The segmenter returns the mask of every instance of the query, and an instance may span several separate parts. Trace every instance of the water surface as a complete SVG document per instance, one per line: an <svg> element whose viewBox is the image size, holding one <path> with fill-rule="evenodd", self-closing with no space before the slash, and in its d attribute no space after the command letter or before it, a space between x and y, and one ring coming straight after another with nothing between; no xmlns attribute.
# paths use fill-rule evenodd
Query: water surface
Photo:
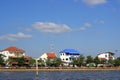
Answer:
<svg viewBox="0 0 120 80"><path fill-rule="evenodd" d="M39 80L120 80L120 71L82 71L78 72L39 72L38 79ZM0 72L0 80L34 80L36 79L35 74L35 72Z"/></svg>

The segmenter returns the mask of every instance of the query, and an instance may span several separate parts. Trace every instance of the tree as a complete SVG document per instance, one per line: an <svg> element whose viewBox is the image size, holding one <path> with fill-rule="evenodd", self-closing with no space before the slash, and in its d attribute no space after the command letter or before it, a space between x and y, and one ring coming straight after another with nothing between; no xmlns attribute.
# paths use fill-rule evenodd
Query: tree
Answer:
<svg viewBox="0 0 120 80"><path fill-rule="evenodd" d="M62 62L60 58L55 58L54 60L53 58L53 62L54 66L58 67L58 65L59 67Z"/></svg>
<svg viewBox="0 0 120 80"><path fill-rule="evenodd" d="M118 58L114 60L114 66L120 66L120 57L118 57Z"/></svg>
<svg viewBox="0 0 120 80"><path fill-rule="evenodd" d="M41 66L45 66L45 65L44 61L40 58L38 61L38 65Z"/></svg>
<svg viewBox="0 0 120 80"><path fill-rule="evenodd" d="M114 60L113 59L109 59L108 62L108 64L113 65L114 65Z"/></svg>
<svg viewBox="0 0 120 80"><path fill-rule="evenodd" d="M52 63L50 58L49 57L46 61L46 65L49 66L51 66Z"/></svg>
<svg viewBox="0 0 120 80"><path fill-rule="evenodd" d="M4 59L5 56L1 54L0 54L0 64L1 66L5 65L3 57Z"/></svg>
<svg viewBox="0 0 120 80"><path fill-rule="evenodd" d="M84 63L85 57L83 55L79 55L81 56L78 58L78 65L81 67Z"/></svg>
<svg viewBox="0 0 120 80"><path fill-rule="evenodd" d="M25 62L26 61L24 57L20 57L22 58L17 58L18 66L23 66Z"/></svg>
<svg viewBox="0 0 120 80"><path fill-rule="evenodd" d="M86 63L88 64L93 62L94 61L92 56L87 56Z"/></svg>
<svg viewBox="0 0 120 80"><path fill-rule="evenodd" d="M97 67L97 65L102 63L102 61L99 61L101 60L97 57L94 58L94 62L96 65Z"/></svg>
<svg viewBox="0 0 120 80"><path fill-rule="evenodd" d="M9 57L7 61L6 62L9 66L13 66L12 65L13 60L12 57Z"/></svg>
<svg viewBox="0 0 120 80"><path fill-rule="evenodd" d="M30 58L29 62L29 66L33 66L35 63L35 59L31 58Z"/></svg>
<svg viewBox="0 0 120 80"><path fill-rule="evenodd" d="M81 56L77 58L74 58L73 63L72 62L73 66L76 65L81 67L84 63L84 61L85 57L83 55L79 55Z"/></svg>

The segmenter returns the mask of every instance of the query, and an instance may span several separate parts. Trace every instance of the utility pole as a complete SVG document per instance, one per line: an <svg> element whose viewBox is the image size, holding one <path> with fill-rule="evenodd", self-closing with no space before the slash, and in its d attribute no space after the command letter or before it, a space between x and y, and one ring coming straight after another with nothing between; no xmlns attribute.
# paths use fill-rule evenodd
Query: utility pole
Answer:
<svg viewBox="0 0 120 80"><path fill-rule="evenodd" d="M36 80L40 79L37 77L39 76L38 73L38 61L39 60L35 59L36 61L36 76L35 80Z"/></svg>

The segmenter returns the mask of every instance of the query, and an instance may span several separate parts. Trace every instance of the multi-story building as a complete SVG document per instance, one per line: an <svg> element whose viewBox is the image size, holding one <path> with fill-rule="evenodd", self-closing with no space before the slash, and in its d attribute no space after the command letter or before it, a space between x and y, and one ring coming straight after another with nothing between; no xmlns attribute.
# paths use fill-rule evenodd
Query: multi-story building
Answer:
<svg viewBox="0 0 120 80"><path fill-rule="evenodd" d="M52 52L49 52L45 53L39 57L40 60L41 58L44 62L46 66L46 62L49 58L52 62L53 59L57 58L56 54Z"/></svg>
<svg viewBox="0 0 120 80"><path fill-rule="evenodd" d="M97 58L98 57L101 61L107 61L111 59L112 60L114 60L114 53L110 52L106 52L98 54Z"/></svg>
<svg viewBox="0 0 120 80"><path fill-rule="evenodd" d="M63 65L70 65L68 64L72 63L73 59L77 58L81 55L80 54L77 50L71 49L65 49L62 51L60 51L60 56L61 60L63 63Z"/></svg>
<svg viewBox="0 0 120 80"><path fill-rule="evenodd" d="M25 64L28 65L29 63L30 56L29 58L29 56L25 56L25 50L20 49L14 46L11 46L3 50L1 50L0 54L4 55L4 61L7 61L9 58L13 58L11 59L14 61L18 58L24 57L26 61ZM17 65L19 63L16 62L12 62L12 65Z"/></svg>

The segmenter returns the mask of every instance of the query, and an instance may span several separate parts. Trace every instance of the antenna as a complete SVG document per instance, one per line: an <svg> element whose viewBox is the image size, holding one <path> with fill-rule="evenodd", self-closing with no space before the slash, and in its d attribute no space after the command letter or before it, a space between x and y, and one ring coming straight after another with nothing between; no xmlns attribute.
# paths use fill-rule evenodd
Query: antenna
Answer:
<svg viewBox="0 0 120 80"><path fill-rule="evenodd" d="M50 49L51 52L54 52L54 43L53 36L51 36L51 38Z"/></svg>
<svg viewBox="0 0 120 80"><path fill-rule="evenodd" d="M50 44L50 48L51 52L54 52L54 44Z"/></svg>

